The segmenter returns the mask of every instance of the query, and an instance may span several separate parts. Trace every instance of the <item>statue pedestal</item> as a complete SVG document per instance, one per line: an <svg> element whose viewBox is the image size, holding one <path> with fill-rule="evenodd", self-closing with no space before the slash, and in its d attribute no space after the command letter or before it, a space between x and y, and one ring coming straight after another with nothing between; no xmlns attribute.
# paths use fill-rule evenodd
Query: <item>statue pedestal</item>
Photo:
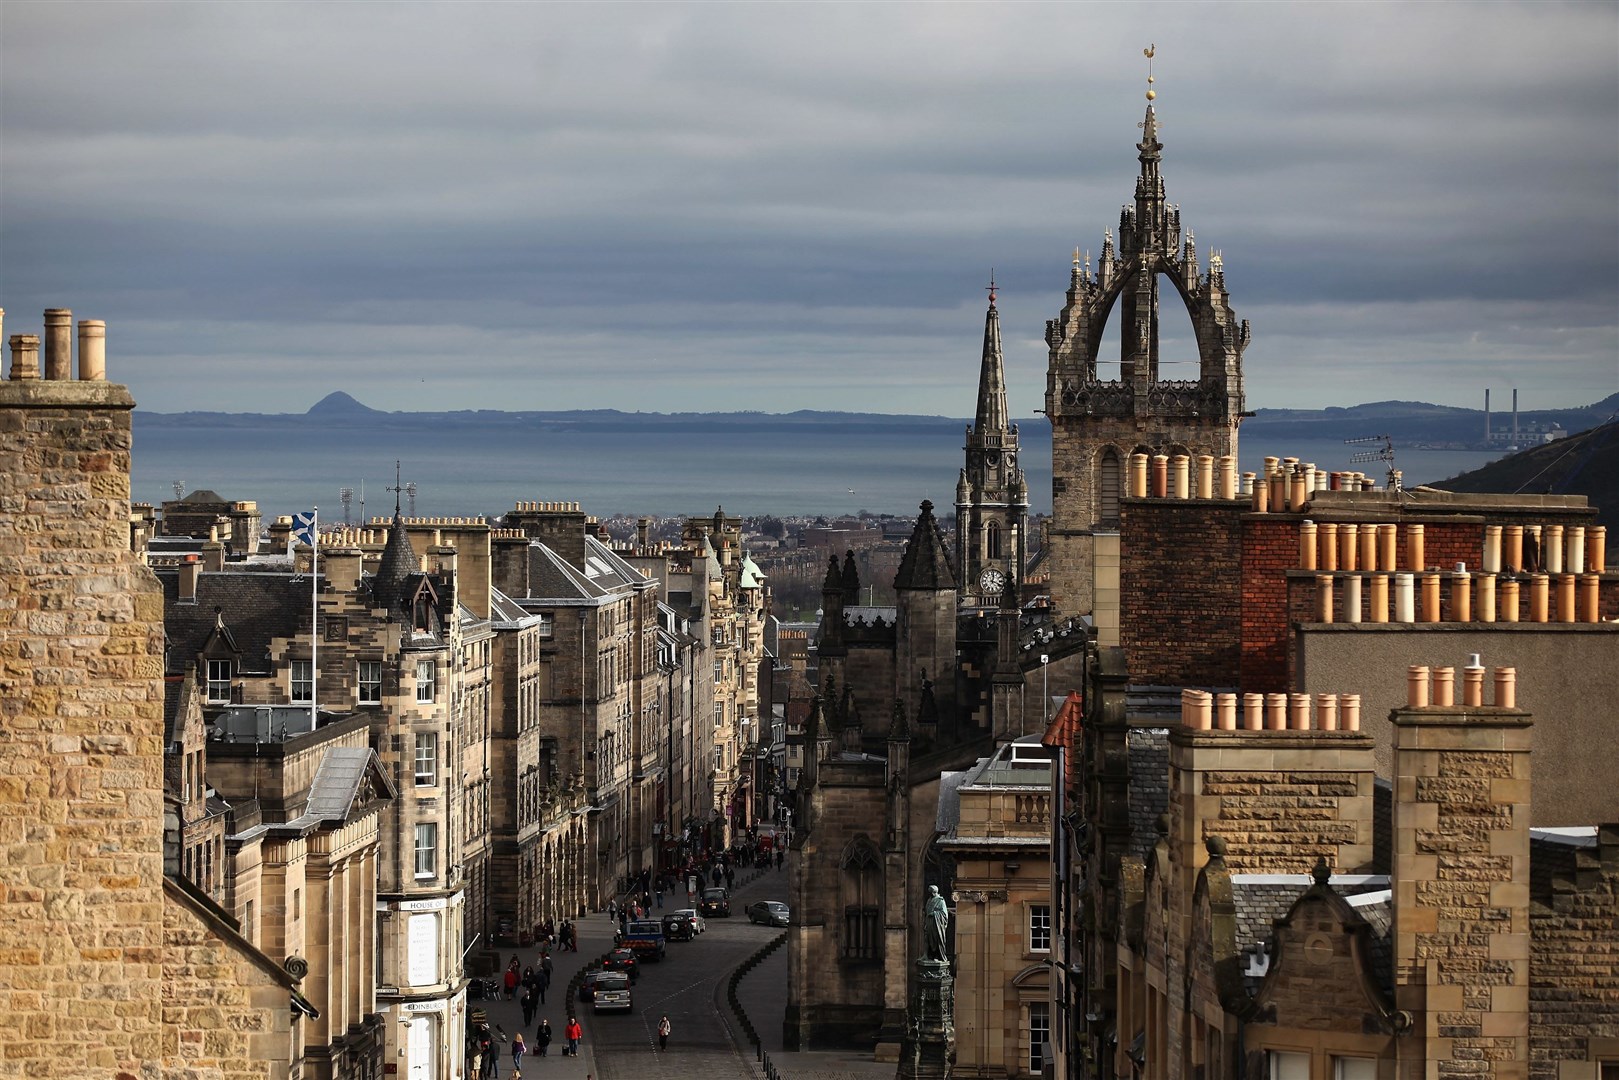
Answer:
<svg viewBox="0 0 1619 1080"><path fill-rule="evenodd" d="M911 1000L897 1073L897 1080L945 1080L950 1076L955 1057L953 1014L953 982L948 961L919 959L914 962Z"/></svg>

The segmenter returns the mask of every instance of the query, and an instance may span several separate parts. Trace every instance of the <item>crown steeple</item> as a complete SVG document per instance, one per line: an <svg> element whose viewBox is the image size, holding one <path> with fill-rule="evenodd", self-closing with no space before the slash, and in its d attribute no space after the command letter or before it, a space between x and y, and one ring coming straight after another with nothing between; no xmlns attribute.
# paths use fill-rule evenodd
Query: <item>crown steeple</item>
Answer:
<svg viewBox="0 0 1619 1080"><path fill-rule="evenodd" d="M1026 561L1024 535L1027 512L1027 487L1018 461L1019 443L1018 427L1010 423L995 279L992 272L984 330L975 422L966 432L964 463L957 486L956 561L961 571L960 583L969 600L981 606L993 606L1001 583L1020 574Z"/></svg>

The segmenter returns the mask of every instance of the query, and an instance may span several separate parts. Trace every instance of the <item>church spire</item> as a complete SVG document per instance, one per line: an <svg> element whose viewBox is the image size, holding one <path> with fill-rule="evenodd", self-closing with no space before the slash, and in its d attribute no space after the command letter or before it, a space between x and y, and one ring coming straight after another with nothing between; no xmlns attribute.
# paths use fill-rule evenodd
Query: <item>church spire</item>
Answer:
<svg viewBox="0 0 1619 1080"><path fill-rule="evenodd" d="M996 302L996 287L992 273L988 288L989 296L985 324L975 424L975 434L1003 433L1009 425L1000 327Z"/></svg>

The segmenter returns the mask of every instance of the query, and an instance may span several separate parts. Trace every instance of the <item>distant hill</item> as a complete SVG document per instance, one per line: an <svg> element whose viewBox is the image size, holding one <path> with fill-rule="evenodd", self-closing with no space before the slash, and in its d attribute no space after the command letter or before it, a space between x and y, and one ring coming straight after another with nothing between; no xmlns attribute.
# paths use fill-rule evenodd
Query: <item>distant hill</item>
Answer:
<svg viewBox="0 0 1619 1080"><path fill-rule="evenodd" d="M1466 474L1430 486L1460 492L1483 492L1584 495L1599 511L1597 522L1608 527L1610 549L1619 543L1619 419L1612 419L1594 429L1505 457Z"/></svg>
<svg viewBox="0 0 1619 1080"><path fill-rule="evenodd" d="M746 412L626 412L612 409L540 411L475 410L387 412L370 408L346 392L329 393L303 413L283 414L206 412L162 413L137 410L136 423L150 430L202 427L217 429L297 428L302 425L408 431L429 423L441 429L459 426L540 428L549 430L642 431L653 427L666 432L728 433L766 433L790 426L839 431L905 434L959 433L969 418L806 410L787 413ZM1469 448L1481 444L1485 425L1482 411L1416 402L1388 401L1318 410L1262 409L1244 423L1243 433L1276 440L1340 440L1387 434L1398 448ZM1529 440L1557 427L1572 433L1588 430L1619 411L1619 394L1584 408L1520 412L1519 427ZM1492 412L1497 431L1510 427L1510 413ZM1037 416L1018 419L1031 435L1045 420Z"/></svg>

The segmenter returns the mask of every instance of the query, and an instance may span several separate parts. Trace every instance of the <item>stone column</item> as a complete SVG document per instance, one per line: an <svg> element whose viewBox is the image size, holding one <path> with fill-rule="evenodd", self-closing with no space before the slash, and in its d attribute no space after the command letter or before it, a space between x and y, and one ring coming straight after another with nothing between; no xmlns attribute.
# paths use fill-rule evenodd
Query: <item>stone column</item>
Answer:
<svg viewBox="0 0 1619 1080"><path fill-rule="evenodd" d="M953 980L948 961L918 958L913 964L911 1005L906 1020L906 1029L896 1073L897 1080L945 1080L950 1076L955 1053Z"/></svg>
<svg viewBox="0 0 1619 1080"><path fill-rule="evenodd" d="M1394 872L1399 898L1394 937L1395 1002L1416 1020L1406 1055L1421 1073L1437 1080L1523 1077L1528 1069L1530 717L1515 709L1510 668L1497 671L1495 703L1490 706L1407 705L1392 715L1394 746Z"/></svg>

